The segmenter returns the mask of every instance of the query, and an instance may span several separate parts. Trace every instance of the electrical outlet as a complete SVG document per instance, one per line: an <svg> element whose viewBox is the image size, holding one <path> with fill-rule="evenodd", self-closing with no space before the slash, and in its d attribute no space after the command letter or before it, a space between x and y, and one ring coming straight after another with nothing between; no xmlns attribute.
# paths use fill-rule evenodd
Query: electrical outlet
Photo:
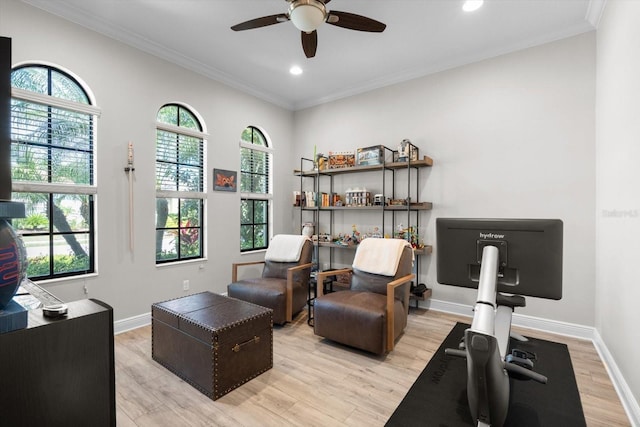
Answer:
<svg viewBox="0 0 640 427"><path fill-rule="evenodd" d="M190 283L189 280L183 280L183 290L189 290Z"/></svg>

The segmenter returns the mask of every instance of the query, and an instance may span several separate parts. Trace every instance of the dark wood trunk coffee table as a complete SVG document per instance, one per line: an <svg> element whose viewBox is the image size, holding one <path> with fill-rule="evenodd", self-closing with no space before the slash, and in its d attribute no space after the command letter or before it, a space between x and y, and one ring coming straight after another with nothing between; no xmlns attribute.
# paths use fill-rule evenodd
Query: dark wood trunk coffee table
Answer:
<svg viewBox="0 0 640 427"><path fill-rule="evenodd" d="M152 358L212 399L215 400L269 369L273 367L273 313L271 309L209 292L205 292L157 303L152 305Z"/></svg>

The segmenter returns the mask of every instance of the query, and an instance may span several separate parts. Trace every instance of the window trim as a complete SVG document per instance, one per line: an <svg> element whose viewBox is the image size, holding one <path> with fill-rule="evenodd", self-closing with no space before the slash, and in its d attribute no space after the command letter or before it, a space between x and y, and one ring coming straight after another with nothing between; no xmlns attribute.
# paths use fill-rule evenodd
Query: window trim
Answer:
<svg viewBox="0 0 640 427"><path fill-rule="evenodd" d="M178 126L155 120L155 140L156 148L154 152L154 177L157 181L158 150L157 152L158 132L166 132L181 136L196 138L201 141L202 164L198 166L202 168L202 186L201 191L177 190L167 190L155 189L154 199L176 199L178 203L178 215L180 215L180 205L182 200L198 200L200 204L200 216L198 229L200 230L200 255L188 257L180 256L180 242L176 242L176 258L159 260L155 253L155 267L173 265L188 262L200 262L207 259L207 238L208 228L206 219L207 205L207 186L208 182L207 163L207 140L209 135L206 131L206 126L201 116L191 106L177 102L169 102L160 106L156 113L156 119L163 108L175 106L179 114L180 108L188 112L196 121L201 130ZM157 239L157 231L167 231L166 227L158 228L154 219L154 240ZM183 228L178 221L178 228L171 228L179 233Z"/></svg>
<svg viewBox="0 0 640 427"><path fill-rule="evenodd" d="M93 185L52 184L38 183L15 180L13 182L12 188L14 192L30 192L45 193L68 194L80 194L95 195L99 192L97 186Z"/></svg>
<svg viewBox="0 0 640 427"><path fill-rule="evenodd" d="M271 194L259 193L241 193L241 199L244 200L244 199L261 200L272 201L273 199L273 195Z"/></svg>
<svg viewBox="0 0 640 427"><path fill-rule="evenodd" d="M263 193L244 192L240 191L240 197L241 203L246 200L249 201L267 201L267 219L266 223L268 236L266 240L265 247L258 248L254 247L247 249L242 249L242 242L240 241L240 254L246 254L258 251L265 251L269 246L273 233L273 207L274 203L273 178L273 159L275 151L271 146L272 145L267 133L257 126L249 125L244 128L243 133L247 128L251 128L260 133L266 145L260 145L248 142L241 139L239 141L239 149L243 148L263 152L269 156L267 177L268 181L268 185L267 192ZM240 176L242 173L242 169L240 166L239 170ZM242 159L242 152L240 149L240 158ZM241 230L243 225L241 222L239 226Z"/></svg>
<svg viewBox="0 0 640 427"><path fill-rule="evenodd" d="M272 199L267 199L249 198L241 197L241 204L246 201L250 202L254 205L252 211L255 212L255 202L267 202L266 210L267 220L265 224L267 229L267 238L265 241L265 247L255 247L255 245L248 249L243 249L240 246L240 252L244 253L253 251L264 250L268 249L272 236ZM255 232L256 223L253 222L250 224ZM250 225L240 223L241 230L244 225Z"/></svg>
<svg viewBox="0 0 640 427"><path fill-rule="evenodd" d="M170 190L156 190L156 198L168 198L191 199L196 199L207 200L207 193L205 192L186 191Z"/></svg>
<svg viewBox="0 0 640 427"><path fill-rule="evenodd" d="M207 258L205 250L206 247L204 234L206 230L205 218L205 211L206 203L205 199L199 198L194 198L180 197L176 198L178 205L178 227L169 227L155 228L156 235L160 231L165 232L168 230L175 230L179 235L183 229L184 230L190 228L196 228L199 230L200 238L200 254L197 256L192 256L186 257L181 255L181 244L178 240L176 243L176 254L179 258L175 258L158 260L156 255L155 266L190 261L200 261ZM200 225L196 227L184 227L180 226L180 212L181 202L186 199L195 200L200 202ZM157 194L155 199L158 199Z"/></svg>
<svg viewBox="0 0 640 427"><path fill-rule="evenodd" d="M209 135L208 133L184 127L177 126L157 121L156 122L156 130L160 130L193 137L203 139L203 149L204 147L204 143ZM199 120L199 118L190 110L180 105L180 107L188 110L195 118ZM161 108L167 107L166 105ZM203 125L199 123L201 126Z"/></svg>
<svg viewBox="0 0 640 427"><path fill-rule="evenodd" d="M41 94L18 88L12 87L11 92L11 97L13 98L57 108L64 109L70 111L83 113L92 115L98 118L101 116L101 109L93 105L80 103L63 99L49 95ZM83 90L87 91L84 87L80 86ZM30 66L22 67L23 68L31 68ZM62 70L56 69L56 71L64 71ZM80 84L76 81L79 86Z"/></svg>
<svg viewBox="0 0 640 427"><path fill-rule="evenodd" d="M64 184L44 182L21 181L13 178L11 191L18 193L42 193L47 195L49 202L55 194L87 195L90 199L89 205L91 224L87 232L74 232L70 234L88 234L88 240L89 268L86 270L57 273L53 270L55 255L53 251L49 254L50 273L46 276L33 277L37 281L47 282L74 279L83 279L89 276L98 276L97 237L97 206L98 182L96 170L97 157L98 121L101 115L101 108L95 106L95 100L92 93L80 78L59 66L35 62L19 64L11 68L11 73L20 69L37 68L44 68L49 73L53 71L66 77L81 89L87 97L87 104L68 100L47 94L43 94L15 87L11 84L10 98L46 107L49 111L53 109L61 109L75 113L85 114L91 116L92 128L89 137L91 141L92 184ZM63 232L55 232L52 225L47 232L40 234L48 237L50 250L53 246L53 239L64 234ZM51 210L48 214L50 221L53 214ZM10 133L13 127L10 123L9 127ZM10 139L10 145L14 141ZM29 234L28 237L36 234Z"/></svg>
<svg viewBox="0 0 640 427"><path fill-rule="evenodd" d="M266 146L262 146L251 143L246 142L241 140L240 142L239 140L239 146L240 148L244 148L262 151L267 152L271 154L274 152L274 149L270 147Z"/></svg>

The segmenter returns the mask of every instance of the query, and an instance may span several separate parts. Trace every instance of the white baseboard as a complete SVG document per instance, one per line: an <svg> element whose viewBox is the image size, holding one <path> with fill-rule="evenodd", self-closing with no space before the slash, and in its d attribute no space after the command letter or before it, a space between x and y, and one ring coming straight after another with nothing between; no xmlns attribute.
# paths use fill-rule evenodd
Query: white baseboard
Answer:
<svg viewBox="0 0 640 427"><path fill-rule="evenodd" d="M514 325L531 329L554 333L560 335L593 341L596 332L594 327L592 327L565 322L557 321L518 314L514 312L512 323Z"/></svg>
<svg viewBox="0 0 640 427"><path fill-rule="evenodd" d="M512 323L517 326L538 330L591 341L596 349L606 368L610 378L633 427L640 427L640 407L618 367L614 359L596 329L592 327L522 315L514 313ZM468 317L470 322L472 317L472 307L467 305L431 299L421 303L420 307Z"/></svg>
<svg viewBox="0 0 640 427"><path fill-rule="evenodd" d="M591 327L569 323L518 314L514 312L512 320L513 325L557 334L582 339L593 340L595 329ZM473 308L468 305L438 300L431 299L420 304L421 307L468 317L470 322L473 315Z"/></svg>
<svg viewBox="0 0 640 427"><path fill-rule="evenodd" d="M118 334L141 327L149 325L151 322L151 313L149 312L143 314L120 320L114 322L114 334Z"/></svg>
<svg viewBox="0 0 640 427"><path fill-rule="evenodd" d="M146 313L117 321L114 321L114 334L116 335L124 332L151 324L151 312ZM225 292L220 295L227 296L227 292Z"/></svg>
<svg viewBox="0 0 640 427"><path fill-rule="evenodd" d="M606 368L624 408L630 420L632 426L640 427L640 406L634 396L607 347L604 343L597 329L595 332L594 345L602 360Z"/></svg>

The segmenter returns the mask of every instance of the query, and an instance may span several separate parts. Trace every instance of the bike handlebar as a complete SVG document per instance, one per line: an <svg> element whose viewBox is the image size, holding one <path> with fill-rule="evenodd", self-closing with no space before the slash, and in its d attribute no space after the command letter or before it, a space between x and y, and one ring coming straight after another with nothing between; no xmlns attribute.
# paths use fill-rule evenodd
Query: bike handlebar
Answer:
<svg viewBox="0 0 640 427"><path fill-rule="evenodd" d="M467 353L465 350L461 350L449 348L446 348L445 350L445 354L453 356L466 358L467 357Z"/></svg>
<svg viewBox="0 0 640 427"><path fill-rule="evenodd" d="M509 372L512 372L536 381L542 384L546 384L548 379L543 375L513 363L505 362L503 368ZM447 355L465 358L467 357L467 353L465 350L461 350L450 348L445 349L445 354Z"/></svg>
<svg viewBox="0 0 640 427"><path fill-rule="evenodd" d="M531 370L520 366L516 364L512 363L505 363L505 369L509 372L513 372L526 377L534 380L542 384L547 384L547 377Z"/></svg>

